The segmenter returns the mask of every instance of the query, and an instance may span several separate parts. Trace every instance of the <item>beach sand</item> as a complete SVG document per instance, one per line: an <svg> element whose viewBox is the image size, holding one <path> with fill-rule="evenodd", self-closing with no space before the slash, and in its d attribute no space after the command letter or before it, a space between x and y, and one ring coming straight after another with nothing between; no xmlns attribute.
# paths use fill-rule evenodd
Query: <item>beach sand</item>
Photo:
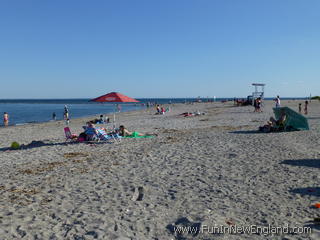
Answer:
<svg viewBox="0 0 320 240"><path fill-rule="evenodd" d="M320 217L320 209L312 208L313 203L320 202L320 149L320 102L313 101L309 106L309 117L310 131L267 133L257 133L258 127L266 122L272 114L273 101L265 101L264 113L253 113L253 107L234 107L232 103L197 103L192 105L180 104L171 105L172 111L164 115L154 115L154 109L137 111L117 114L117 121L133 131L156 133L157 137L145 139L123 139L118 143L65 143L63 121L12 127L0 128L0 239L116 239L120 240L135 239L141 240L200 239L320 239L320 226L310 221L315 217ZM214 233L205 231L179 234L173 232L174 227L198 227L202 230L216 226L265 226L282 227L288 225L292 227L312 226L312 234L291 234L279 235ZM80 133L85 122L91 118L71 120L70 127L73 133ZM12 150L8 148L14 140L22 144L28 144L33 141L41 141L26 149ZM195 117L184 117L177 115L187 111L193 112L198 110L208 114ZM299 101L283 101L282 104L297 109Z"/></svg>

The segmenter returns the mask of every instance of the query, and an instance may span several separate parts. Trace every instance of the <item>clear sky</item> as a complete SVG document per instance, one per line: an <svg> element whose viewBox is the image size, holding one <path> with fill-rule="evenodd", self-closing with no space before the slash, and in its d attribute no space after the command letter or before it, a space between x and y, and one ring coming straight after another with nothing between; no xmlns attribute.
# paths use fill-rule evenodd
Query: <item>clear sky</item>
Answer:
<svg viewBox="0 0 320 240"><path fill-rule="evenodd" d="M68 98L95 97L111 91L118 91L133 97L181 97L214 96L221 97L248 96L252 91L251 82L266 82L266 96L272 97L278 94L284 97L297 96L320 95L320 1L316 0L112 0L0 0L0 98Z"/></svg>

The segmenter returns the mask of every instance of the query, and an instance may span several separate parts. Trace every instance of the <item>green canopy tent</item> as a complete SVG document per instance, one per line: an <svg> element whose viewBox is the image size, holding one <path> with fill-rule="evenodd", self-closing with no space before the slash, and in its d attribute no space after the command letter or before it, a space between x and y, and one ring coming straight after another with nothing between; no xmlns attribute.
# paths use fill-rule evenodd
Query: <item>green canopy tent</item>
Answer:
<svg viewBox="0 0 320 240"><path fill-rule="evenodd" d="M286 107L280 107L276 108L273 108L273 109L275 116L276 119L280 119L281 113L283 111L284 111L286 115L286 119L284 123L284 130L291 130L289 129L296 130L309 130L309 126L307 118L291 109L292 108Z"/></svg>

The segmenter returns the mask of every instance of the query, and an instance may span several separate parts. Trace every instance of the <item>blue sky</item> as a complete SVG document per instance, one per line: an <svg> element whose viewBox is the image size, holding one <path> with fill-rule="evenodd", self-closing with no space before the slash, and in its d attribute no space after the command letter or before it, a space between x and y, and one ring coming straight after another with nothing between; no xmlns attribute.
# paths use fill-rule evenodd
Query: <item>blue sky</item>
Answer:
<svg viewBox="0 0 320 240"><path fill-rule="evenodd" d="M195 97L199 96L236 97L246 96L252 92L251 82L266 82L266 95L270 97L278 95L285 97L296 96L320 95L320 30L320 1L314 0L149 0L97 0L93 1L71 0L0 0L0 98L68 98L95 97L111 91L118 91L133 97Z"/></svg>

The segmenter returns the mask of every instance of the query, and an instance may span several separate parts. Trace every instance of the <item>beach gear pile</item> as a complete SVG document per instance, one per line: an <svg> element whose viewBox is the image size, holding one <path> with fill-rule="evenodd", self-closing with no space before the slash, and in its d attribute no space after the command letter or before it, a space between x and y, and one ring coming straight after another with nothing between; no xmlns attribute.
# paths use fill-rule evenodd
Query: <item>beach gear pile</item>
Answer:
<svg viewBox="0 0 320 240"><path fill-rule="evenodd" d="M267 133L268 132L290 131L292 131L309 130L309 126L307 118L288 107L278 107L273 109L276 121L276 124L269 124L259 127L259 131ZM285 115L285 120L283 121L279 120L281 119L283 114Z"/></svg>

